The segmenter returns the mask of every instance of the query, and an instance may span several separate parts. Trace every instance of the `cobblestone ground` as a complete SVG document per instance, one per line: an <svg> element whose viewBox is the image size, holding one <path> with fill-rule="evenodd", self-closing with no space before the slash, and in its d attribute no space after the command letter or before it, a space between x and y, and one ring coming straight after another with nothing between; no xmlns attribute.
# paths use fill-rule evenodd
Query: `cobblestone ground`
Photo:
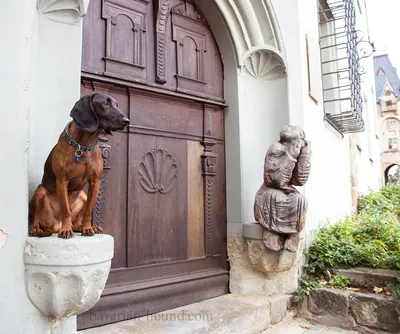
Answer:
<svg viewBox="0 0 400 334"><path fill-rule="evenodd" d="M293 319L289 321L284 321L270 329L266 330L259 334L359 334L358 332L349 330L345 330L337 328L311 324L305 320L299 319Z"/></svg>

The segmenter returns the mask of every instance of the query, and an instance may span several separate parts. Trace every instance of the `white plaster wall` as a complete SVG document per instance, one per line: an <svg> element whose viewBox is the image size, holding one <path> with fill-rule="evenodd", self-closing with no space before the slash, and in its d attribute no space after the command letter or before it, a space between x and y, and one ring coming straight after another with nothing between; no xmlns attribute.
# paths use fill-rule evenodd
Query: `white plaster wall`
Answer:
<svg viewBox="0 0 400 334"><path fill-rule="evenodd" d="M255 195L263 182L263 176L264 158L269 146L274 142L279 140L279 132L285 125L289 123L289 117L287 95L287 83L286 79L282 79L273 81L263 81L254 79L245 73L241 73L238 79L239 83L240 133L240 137L242 168L242 192L243 214L243 222L254 222L254 214L253 210Z"/></svg>
<svg viewBox="0 0 400 334"><path fill-rule="evenodd" d="M23 247L27 231L28 184L29 116L34 110L33 102L35 94L33 75L36 70L35 62L35 53L37 49L36 8L36 1L28 0L7 2L7 8L0 11L0 23L2 52L0 52L0 87L3 119L0 123L0 131L3 139L0 178L0 229L9 234L7 242L0 250L1 279L0 300L0 332L5 333L27 334L32 333L45 333L49 328L49 323L31 303L26 294L24 279Z"/></svg>
<svg viewBox="0 0 400 334"><path fill-rule="evenodd" d="M243 222L254 221L253 208L255 195L263 181L263 167L265 154L269 146L279 138L279 132L283 126L289 122L287 92L287 78L274 81L260 80L255 79L242 68L238 67L233 43L224 20L215 5L201 1L196 2L209 23L219 47L224 67L225 100L228 105L225 116L226 153L227 205L228 235L234 235L241 232Z"/></svg>
<svg viewBox="0 0 400 334"><path fill-rule="evenodd" d="M303 190L309 202L306 231L312 230L328 219L335 220L351 212L350 158L349 139L347 134L342 138L328 125L323 120L323 102L316 103L308 95L308 74L306 50L306 35L310 36L312 40L318 41L319 37L318 26L318 14L317 1L303 1L300 6L297 0L286 2L272 0L282 34L288 69L288 83L289 95L290 123L304 126L307 137L311 141L313 151L312 166L310 178ZM358 153L357 164L359 182L358 191L365 191L370 187L379 188L379 157L377 147L376 131L372 129L375 124L372 106L374 102L373 79L369 74L373 73L372 57L364 62L371 69L363 78L363 93L367 96L368 104L365 109L365 119L367 123L367 131L360 135L365 150ZM366 30L365 16L360 15L358 28ZM287 11L288 6L291 10Z"/></svg>
<svg viewBox="0 0 400 334"><path fill-rule="evenodd" d="M358 179L358 185L357 189L358 193L365 193L372 189L379 189L381 180L379 145L379 140L376 135L378 126L375 109L376 102L375 93L375 79L373 57L363 58L360 63L366 68L366 73L362 75L362 93L364 105L364 111L365 131L357 135L357 143L361 149L357 151L357 159L356 159ZM368 40L368 12L365 7L365 0L360 0L360 11L357 7L357 29L364 31L364 40ZM364 43L364 49L369 52L373 50Z"/></svg>
<svg viewBox="0 0 400 334"><path fill-rule="evenodd" d="M36 80L37 90L35 103L37 112L31 113L30 138L31 145L29 153L29 194L31 195L41 181L45 161L52 148L57 142L59 136L70 119L70 111L80 96L81 38L81 24L68 24L52 21L42 15L38 15L38 47L36 68L37 72Z"/></svg>
<svg viewBox="0 0 400 334"><path fill-rule="evenodd" d="M323 107L321 101L317 104L308 95L308 73L306 49L306 35L310 36L314 41L318 41L319 35L318 28L317 1L305 1L300 4L294 0L289 3L274 0L274 5L283 37L288 64L289 90L295 91L295 94L290 94L290 123L303 126L313 151L311 174L309 180L303 190L308 200L309 206L307 215L306 232L315 229L328 218L336 219L350 212L351 208L349 151L348 138L342 139L332 130L325 125L323 118ZM287 11L289 5L291 10Z"/></svg>
<svg viewBox="0 0 400 334"><path fill-rule="evenodd" d="M357 189L358 193L367 193L371 188L376 190L380 188L381 180L381 166L379 150L379 139L376 138L375 123L373 118L374 114L374 108L375 100L373 91L368 87L370 83L367 71L364 87L364 94L365 116L366 128L364 132L357 134L357 145L358 145L356 162L357 166L358 181L358 185Z"/></svg>
<svg viewBox="0 0 400 334"><path fill-rule="evenodd" d="M26 295L23 256L23 247L28 230L28 203L31 193L40 181L44 162L48 154L69 118L69 112L74 102L79 98L81 34L80 25L71 25L50 21L36 12L36 0L9 1L0 13L1 45L7 46L0 54L0 71L1 75L0 88L3 103L2 107L4 119L0 124L0 128L4 141L2 152L3 158L0 173L0 228L9 235L6 243L0 249L1 278L0 301L0 332L22 334L47 333L52 327L51 319L44 316L33 305ZM52 333L74 333L76 329L76 317L72 317Z"/></svg>
<svg viewBox="0 0 400 334"><path fill-rule="evenodd" d="M275 12L282 37L285 56L288 68L287 73L287 89L290 120L290 124L304 127L304 109L306 106L304 101L307 97L306 89L308 88L307 83L304 79L306 64L300 55L305 55L305 36L301 22L300 10L305 4L297 0L288 0L284 1L278 0L270 0Z"/></svg>
<svg viewBox="0 0 400 334"><path fill-rule="evenodd" d="M234 232L240 231L241 222L254 221L253 212L254 196L262 182L263 161L267 149L278 137L279 131L287 123L303 126L309 139L312 143L313 153L312 169L309 181L300 191L306 194L309 201L309 208L306 229L311 230L317 228L319 224L329 219L335 220L351 212L350 165L349 139L347 135L342 137L323 121L323 102L315 103L308 95L308 73L306 51L306 35L311 36L314 41L318 41L319 37L318 27L317 2L309 0L301 3L296 0L283 1L271 0L276 15L282 38L284 55L287 65L287 79L275 81L256 80L249 76L244 69L237 68L230 36L222 18L214 6L204 6L204 2L197 1L210 24L220 49L224 64L226 101L229 106L226 113L226 140L228 216L228 235L231 223L238 223L235 228L231 227ZM376 165L370 162L369 150L356 162L360 167L360 189L377 185L379 181L376 171ZM371 98L373 102L373 92L370 91Z"/></svg>

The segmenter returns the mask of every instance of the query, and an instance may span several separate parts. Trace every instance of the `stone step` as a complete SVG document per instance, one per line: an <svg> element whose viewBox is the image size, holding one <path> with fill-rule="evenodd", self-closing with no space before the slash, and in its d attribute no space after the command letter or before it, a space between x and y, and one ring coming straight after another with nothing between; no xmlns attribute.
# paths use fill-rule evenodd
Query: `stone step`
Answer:
<svg viewBox="0 0 400 334"><path fill-rule="evenodd" d="M360 334L358 331L341 329L336 327L332 327L315 324L309 322L304 319L298 318L294 318L288 315L285 319L278 324L260 333L261 334Z"/></svg>
<svg viewBox="0 0 400 334"><path fill-rule="evenodd" d="M381 331L400 333L400 321L398 311L400 312L400 299L396 297L366 293L361 293L335 289L319 288L312 292L305 302L298 306L298 314L302 317L322 325L338 327L354 330L362 330L372 333L377 333Z"/></svg>
<svg viewBox="0 0 400 334"><path fill-rule="evenodd" d="M166 311L134 319L85 330L79 331L78 334L113 334L138 333L165 334L169 333L180 334L190 334L211 333L215 334L228 333L253 334L262 332L273 324L280 322L287 314L287 308L290 295L280 295L271 297L261 296L242 296L229 294L226 295Z"/></svg>
<svg viewBox="0 0 400 334"><path fill-rule="evenodd" d="M400 284L400 271L394 270L379 269L365 268L360 268L342 269L336 268L338 269L333 269L333 273L337 275L344 275L350 278L352 286L357 287L366 287L370 288L377 287L383 287L388 285L389 283L394 284Z"/></svg>

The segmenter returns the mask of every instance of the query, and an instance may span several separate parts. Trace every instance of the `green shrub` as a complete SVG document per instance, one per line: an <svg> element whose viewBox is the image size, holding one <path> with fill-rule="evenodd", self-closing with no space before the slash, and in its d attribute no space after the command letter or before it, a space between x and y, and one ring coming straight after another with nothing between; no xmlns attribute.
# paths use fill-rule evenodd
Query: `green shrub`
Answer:
<svg viewBox="0 0 400 334"><path fill-rule="evenodd" d="M397 216L399 220L400 218L400 184L393 184L395 185L390 185L383 187L382 187L381 191L380 191L385 198L392 202L392 203L394 207L394 211L393 211Z"/></svg>
<svg viewBox="0 0 400 334"><path fill-rule="evenodd" d="M319 282L315 280L315 278L306 274L303 274L301 278L300 277L299 287L293 299L293 303L298 303L303 301L305 295L309 295L312 291L320 286Z"/></svg>
<svg viewBox="0 0 400 334"><path fill-rule="evenodd" d="M380 191L372 191L368 194L359 196L358 209L358 215L344 217L334 224L328 222L325 226L314 232L314 238L307 252L307 263L304 267L304 275L300 281L299 288L294 300L300 301L316 287L321 280L329 280L330 276L328 270L333 267L347 268L352 267L362 267L400 269L400 184L384 186ZM347 280L342 277L334 276L327 284L332 287L343 288L348 285Z"/></svg>
<svg viewBox="0 0 400 334"><path fill-rule="evenodd" d="M329 267L353 267L360 266L364 267L400 269L400 223L398 217L400 198L400 185L385 186L380 192L372 191L367 195L360 196L359 200L358 215L345 217L334 224L329 223L315 232L315 237L308 251L308 268L310 272L322 274Z"/></svg>
<svg viewBox="0 0 400 334"><path fill-rule="evenodd" d="M329 286L338 289L344 289L351 283L350 278L344 275L334 275L329 282Z"/></svg>
<svg viewBox="0 0 400 334"><path fill-rule="evenodd" d="M390 198L390 190L388 189L387 196L385 196L383 191L371 191L366 195L360 195L358 198L358 212L368 211L372 210L382 212L395 212L395 207L393 203ZM387 186L388 188L392 186Z"/></svg>

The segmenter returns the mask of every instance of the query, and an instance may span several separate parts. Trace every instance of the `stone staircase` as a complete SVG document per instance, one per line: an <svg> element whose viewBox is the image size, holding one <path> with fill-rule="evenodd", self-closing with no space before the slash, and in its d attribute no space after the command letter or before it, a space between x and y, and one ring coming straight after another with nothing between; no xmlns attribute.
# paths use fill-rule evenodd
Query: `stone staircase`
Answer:
<svg viewBox="0 0 400 334"><path fill-rule="evenodd" d="M226 295L151 315L135 319L120 322L100 327L80 331L79 334L117 334L138 333L165 334L169 333L178 334L186 334L191 333L195 334L206 333L220 334L225 333L250 334L261 333L273 325L278 323L288 315L288 304L290 299L290 295L280 295L271 297L257 296L242 296L229 294Z"/></svg>

